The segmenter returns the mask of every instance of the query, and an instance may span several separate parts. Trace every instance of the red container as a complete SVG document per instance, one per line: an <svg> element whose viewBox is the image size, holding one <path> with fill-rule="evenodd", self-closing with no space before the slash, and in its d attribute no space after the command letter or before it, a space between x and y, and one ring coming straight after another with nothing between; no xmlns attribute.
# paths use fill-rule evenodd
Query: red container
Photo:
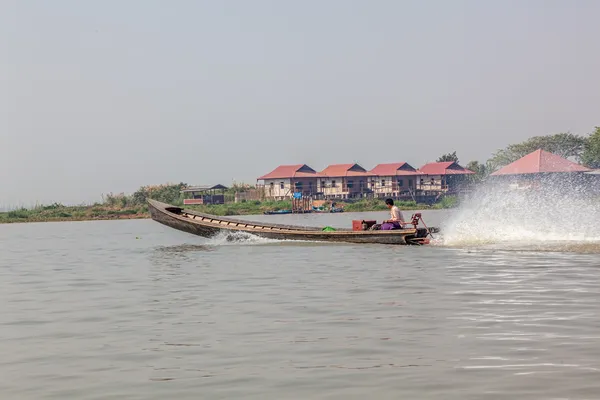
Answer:
<svg viewBox="0 0 600 400"><path fill-rule="evenodd" d="M355 231L361 231L366 230L375 224L376 224L376 220L353 220L352 223L352 230Z"/></svg>

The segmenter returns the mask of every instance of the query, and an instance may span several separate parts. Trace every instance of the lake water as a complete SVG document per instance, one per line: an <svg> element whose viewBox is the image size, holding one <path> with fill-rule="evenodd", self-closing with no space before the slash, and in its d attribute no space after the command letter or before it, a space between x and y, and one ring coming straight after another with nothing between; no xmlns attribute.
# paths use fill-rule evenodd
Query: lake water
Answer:
<svg viewBox="0 0 600 400"><path fill-rule="evenodd" d="M600 399L600 242L593 236L561 240L551 237L503 240L469 241L454 228L454 242L441 235L433 245L420 247L282 242L227 235L207 240L167 228L151 220L0 225L0 397L4 399L233 399ZM387 213L260 216L247 218L295 224L347 226L353 218L385 218ZM424 218L429 225L439 225L452 217L447 211L425 211Z"/></svg>

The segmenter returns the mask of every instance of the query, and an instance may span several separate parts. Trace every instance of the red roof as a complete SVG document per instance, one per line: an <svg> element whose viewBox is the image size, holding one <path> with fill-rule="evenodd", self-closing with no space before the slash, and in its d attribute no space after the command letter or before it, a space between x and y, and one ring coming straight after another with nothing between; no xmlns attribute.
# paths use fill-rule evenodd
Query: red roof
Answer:
<svg viewBox="0 0 600 400"><path fill-rule="evenodd" d="M274 170L269 173L258 178L258 180L273 179L285 179L292 178L313 177L315 178L321 176L316 171L304 164L299 164L297 165L282 165L278 167Z"/></svg>
<svg viewBox="0 0 600 400"><path fill-rule="evenodd" d="M357 164L337 164L333 165L330 165L319 173L323 176L333 177L356 176L372 176L372 174L366 171L364 168Z"/></svg>
<svg viewBox="0 0 600 400"><path fill-rule="evenodd" d="M451 162L441 162L429 163L418 169L422 174L429 175L456 175L475 174L475 172L464 168L455 162L449 161Z"/></svg>
<svg viewBox="0 0 600 400"><path fill-rule="evenodd" d="M579 172L586 172L591 170L589 169L552 153L539 149L505 166L499 170L491 174L492 176L543 173Z"/></svg>
<svg viewBox="0 0 600 400"><path fill-rule="evenodd" d="M399 163L379 164L369 172L374 175L381 176L404 176L421 175L421 173L405 162Z"/></svg>

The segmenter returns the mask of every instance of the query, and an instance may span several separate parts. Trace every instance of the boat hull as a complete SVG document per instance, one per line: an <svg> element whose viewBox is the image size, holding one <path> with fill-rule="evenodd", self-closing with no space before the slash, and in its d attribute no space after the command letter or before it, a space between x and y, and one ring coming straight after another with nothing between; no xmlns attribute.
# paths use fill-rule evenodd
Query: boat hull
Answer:
<svg viewBox="0 0 600 400"><path fill-rule="evenodd" d="M279 215L292 214L292 210L281 210L279 211L265 211L264 214L267 215Z"/></svg>
<svg viewBox="0 0 600 400"><path fill-rule="evenodd" d="M153 220L169 227L195 235L208 238L217 235L222 232L244 232L265 238L281 240L290 240L359 243L388 244L400 245L413 244L427 244L428 231L423 228L413 229L415 228L386 231L353 231L349 229L341 229L334 231L324 231L320 228L261 223L214 216L200 213L152 200L149 200L149 210Z"/></svg>

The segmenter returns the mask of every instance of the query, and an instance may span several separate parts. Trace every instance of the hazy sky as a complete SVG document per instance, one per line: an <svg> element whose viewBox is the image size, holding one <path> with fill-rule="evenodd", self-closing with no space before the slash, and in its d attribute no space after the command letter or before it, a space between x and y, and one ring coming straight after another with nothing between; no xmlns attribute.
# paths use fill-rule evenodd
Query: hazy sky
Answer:
<svg viewBox="0 0 600 400"><path fill-rule="evenodd" d="M406 161L416 167L456 149L463 165L473 159L484 161L497 149L531 136L568 131L584 135L600 124L600 0L529 1L422 1L344 0L284 1L192 1L108 0L86 1L0 0L0 206L57 201L71 203L99 200L103 192L132 192L142 185L184 181L191 184L232 183L232 179L251 183L280 164L306 163L319 170L331 163L358 162L368 170L380 162Z"/></svg>

